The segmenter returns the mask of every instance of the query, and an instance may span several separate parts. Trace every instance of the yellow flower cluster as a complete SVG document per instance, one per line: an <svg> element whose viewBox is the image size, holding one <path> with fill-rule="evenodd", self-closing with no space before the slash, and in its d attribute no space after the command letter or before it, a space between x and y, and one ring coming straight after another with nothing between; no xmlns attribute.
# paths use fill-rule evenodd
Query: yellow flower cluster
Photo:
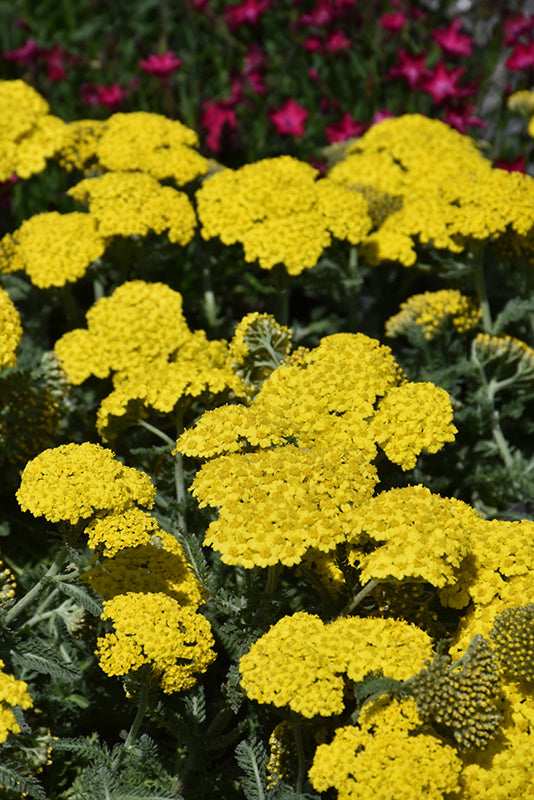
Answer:
<svg viewBox="0 0 534 800"><path fill-rule="evenodd" d="M339 800L390 800L402 796L403 800L442 800L460 789L459 777L462 763L454 748L439 741L435 736L423 731L413 699L390 701L386 699L372 702L365 707L356 726L346 726L338 729L331 743L319 745L308 775L313 786L319 792L327 791L331 787L337 790Z"/></svg>
<svg viewBox="0 0 534 800"><path fill-rule="evenodd" d="M216 173L206 181L196 195L202 236L207 239L217 236L226 245L242 242L246 261L251 262L258 260L261 268L270 269L282 263L289 274L296 275L316 264L324 249L330 245L333 237L359 243L371 228L371 222L367 212L367 204L362 195L325 179L316 180L318 172L309 165L289 156L281 156L246 165L237 170L224 170Z"/></svg>
<svg viewBox="0 0 534 800"><path fill-rule="evenodd" d="M22 472L21 483L16 496L22 510L31 512L34 516L43 516L50 522L67 521L75 525L79 520L89 518L101 511L124 511L136 503L151 508L155 495L155 488L149 476L137 470L125 466L118 461L112 451L91 443L61 445L44 451L28 463Z"/></svg>
<svg viewBox="0 0 534 800"><path fill-rule="evenodd" d="M114 631L97 639L97 652L102 670L108 675L124 675L137 670L145 664L150 665L158 676L163 692L170 693L186 690L195 684L198 674L204 672L215 658L214 641L209 623L193 606L182 606L171 597L161 592L135 592L129 591L104 602L103 619L111 621Z"/></svg>
<svg viewBox="0 0 534 800"><path fill-rule="evenodd" d="M328 716L341 713L344 708L344 675L354 682L360 681L370 672L381 670L389 677L403 681L412 675L418 664L422 666L432 652L432 641L426 633L402 620L352 617L340 618L326 625L319 617L303 612L298 612L280 620L265 634L257 640L240 660L239 668L242 685L248 697L262 703L271 703L277 706L289 706L292 710L309 718L319 715Z"/></svg>
<svg viewBox="0 0 534 800"><path fill-rule="evenodd" d="M191 488L201 505L218 506L219 518L210 524L204 541L221 552L222 561L247 567L298 563L309 548L326 552L348 538L355 525L360 506L371 498L379 476L373 462L377 455L377 442L383 446L388 457L404 469L412 467L422 449L434 451L453 437L452 411L447 394L434 385L405 383L389 349L362 334L339 334L324 338L317 349L297 352L267 377L249 407L223 406L205 414L191 430L185 432L176 443L180 453L214 459L200 467Z"/></svg>
<svg viewBox="0 0 534 800"><path fill-rule="evenodd" d="M0 609L9 605L15 596L16 581L14 576L10 569L4 565L0 558Z"/></svg>
<svg viewBox="0 0 534 800"><path fill-rule="evenodd" d="M417 260L417 245L430 244L439 249L460 253L470 239L491 240L503 235L508 228L521 237L527 235L534 225L534 180L530 176L497 169L478 152L475 142L439 121L415 114L385 120L373 127L347 148L345 159L334 166L329 173L330 179L360 191L367 186L384 195L402 199L402 207L391 211L377 229L363 241L362 251L372 265L392 259L410 267Z"/></svg>
<svg viewBox="0 0 534 800"><path fill-rule="evenodd" d="M447 289L426 292L412 296L400 306L400 311L388 319L385 326L386 336L393 338L406 333L414 326L420 329L427 341L434 339L443 328L446 323L450 321L457 332L462 333L478 328L482 315L481 309L474 304L472 300L457 290Z"/></svg>
<svg viewBox="0 0 534 800"><path fill-rule="evenodd" d="M49 388L41 386L25 373L14 373L5 379L2 414L0 418L0 440L2 447L2 458L19 470L32 458L51 444L61 420L61 415L58 402Z"/></svg>
<svg viewBox="0 0 534 800"><path fill-rule="evenodd" d="M158 114L139 111L130 113L117 113L112 115L97 132L98 137L96 152L99 164L104 168L111 171L138 171L147 173L157 179L172 179L179 185L183 185L206 173L210 162L193 149L199 144L197 133L180 122Z"/></svg>
<svg viewBox="0 0 534 800"><path fill-rule="evenodd" d="M93 261L102 256L105 250L106 242L97 229L97 224L94 218L89 214L77 212L63 214L53 211L35 215L24 222L13 234L6 234L0 242L0 270L9 273L23 270L27 273L32 283L40 288L48 288L76 281L84 275Z"/></svg>
<svg viewBox="0 0 534 800"><path fill-rule="evenodd" d="M18 312L6 291L0 287L0 371L6 367L13 367L16 363L16 349L22 337L23 330Z"/></svg>
<svg viewBox="0 0 534 800"><path fill-rule="evenodd" d="M437 587L456 583L460 573L459 569L470 550L470 530L482 520L472 507L455 498L443 498L421 485L390 489L383 492L359 507L349 540L353 547L351 558L357 560L361 570L361 580L365 583L370 580L381 581L409 579L425 581Z"/></svg>
<svg viewBox="0 0 534 800"><path fill-rule="evenodd" d="M496 617L493 627L489 633L491 639L498 651L499 660L510 674L516 678L530 681L534 680L534 603L530 603L526 605L513 608L507 608Z"/></svg>
<svg viewBox="0 0 534 800"><path fill-rule="evenodd" d="M75 169L87 173L98 169L97 152L99 140L107 125L106 121L87 119L82 119L66 123L62 145L56 157L60 165L69 172Z"/></svg>
<svg viewBox="0 0 534 800"><path fill-rule="evenodd" d="M65 334L55 344L55 353L69 381L74 384L82 384L91 374L103 379L113 372L114 389L102 403L98 413L98 430L105 438L112 435L114 422L133 414L137 419L145 408L152 408L161 413L170 413L177 403L207 394L213 395L228 392L244 396L245 388L241 380L232 369L227 343L223 341L208 341L203 331L191 332L183 315L181 295L163 283L148 283L139 280L123 283L108 297L101 298L87 312L88 329L76 329Z"/></svg>
<svg viewBox="0 0 534 800"><path fill-rule="evenodd" d="M126 236L145 236L150 232L160 234L166 231L170 242L186 245L193 237L196 226L196 214L186 194L168 186L162 186L152 175L139 172L108 172L98 177L84 179L69 190L68 195L89 206L89 215L96 227L99 237Z"/></svg>
<svg viewBox="0 0 534 800"><path fill-rule="evenodd" d="M521 383L525 382L530 392L531 382L534 378L534 350L522 341L514 337L507 335L492 336L484 333L479 333L472 342L472 359L486 370L490 365L494 365L498 374L498 380L505 381L513 376L514 386L517 389Z"/></svg>
<svg viewBox="0 0 534 800"><path fill-rule="evenodd" d="M19 706L23 709L27 709L33 706L33 701L27 690L27 684L23 681L18 680L4 671L5 663L0 659L0 743L5 742L10 732L19 733L21 729L15 717L11 707Z"/></svg>
<svg viewBox="0 0 534 800"><path fill-rule="evenodd" d="M507 100L506 104L509 110L516 113L524 115L526 117L530 117L534 115L534 91L528 90L519 90L510 95Z"/></svg>
<svg viewBox="0 0 534 800"><path fill-rule="evenodd" d="M49 105L37 91L21 80L0 81L0 182L6 181L14 174L24 179L45 169L47 159L51 157L60 149L64 134L65 122L50 114Z"/></svg>

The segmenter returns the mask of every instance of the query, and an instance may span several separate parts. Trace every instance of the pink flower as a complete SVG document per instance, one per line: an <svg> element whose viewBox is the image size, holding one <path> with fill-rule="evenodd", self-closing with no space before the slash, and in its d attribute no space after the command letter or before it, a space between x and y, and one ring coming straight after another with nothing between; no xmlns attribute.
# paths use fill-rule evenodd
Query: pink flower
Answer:
<svg viewBox="0 0 534 800"><path fill-rule="evenodd" d="M472 115L474 104L469 104L462 108L449 108L441 118L443 122L454 128L463 134L466 134L469 127L483 128L487 127L487 122L480 118Z"/></svg>
<svg viewBox="0 0 534 800"><path fill-rule="evenodd" d="M281 107L277 110L273 111L269 115L278 133L283 135L298 136L303 136L305 132L305 128L304 124L309 115L308 111L291 98Z"/></svg>
<svg viewBox="0 0 534 800"><path fill-rule="evenodd" d="M435 30L431 35L444 51L451 55L470 56L472 52L472 47L473 41L472 37L465 35L459 33L462 23L461 19L457 18L452 20L448 28Z"/></svg>
<svg viewBox="0 0 534 800"><path fill-rule="evenodd" d="M323 47L323 43L318 37L314 36L310 36L304 41L303 46L308 52L320 52Z"/></svg>
<svg viewBox="0 0 534 800"><path fill-rule="evenodd" d="M328 143L344 141L347 139L360 136L366 129L366 125L354 119L349 112L344 114L339 122L325 127L325 132Z"/></svg>
<svg viewBox="0 0 534 800"><path fill-rule="evenodd" d="M505 45L510 45L515 43L520 36L529 32L534 26L534 17L525 17L523 14L505 18L503 23L504 41Z"/></svg>
<svg viewBox="0 0 534 800"><path fill-rule="evenodd" d="M262 48L256 43L252 43L248 48L244 58L244 65L243 74L247 75L251 72L255 72L265 66L266 60L266 56Z"/></svg>
<svg viewBox="0 0 534 800"><path fill-rule="evenodd" d="M5 60L17 62L29 66L41 55L41 49L34 38L29 38L24 45L19 48L4 52L2 56Z"/></svg>
<svg viewBox="0 0 534 800"><path fill-rule="evenodd" d="M61 45L55 44L52 48L42 51L42 57L46 65L49 79L53 81L58 81L65 80L68 76L65 67L69 63L71 64L77 60L76 57L62 50Z"/></svg>
<svg viewBox="0 0 534 800"><path fill-rule="evenodd" d="M208 132L205 141L206 146L215 153L221 152L223 144L223 136L230 134L237 129L237 124L236 115L234 109L229 106L228 101L222 100L221 101L205 102L203 105L203 115L201 121L202 127Z"/></svg>
<svg viewBox="0 0 534 800"><path fill-rule="evenodd" d="M383 14L378 20L379 24L385 29L391 32L400 32L404 26L407 20L406 15L401 11Z"/></svg>
<svg viewBox="0 0 534 800"><path fill-rule="evenodd" d="M456 97L464 96L467 87L458 87L458 82L466 71L466 67L458 67L448 71L441 60L435 67L433 72L428 71L427 76L421 85L421 89L431 95L434 103L439 103L446 99Z"/></svg>
<svg viewBox="0 0 534 800"><path fill-rule="evenodd" d="M370 124L370 126L374 125L381 122L386 119L394 118L395 116L390 110L386 108L387 109L379 109L375 112Z"/></svg>
<svg viewBox="0 0 534 800"><path fill-rule="evenodd" d="M128 96L128 92L122 89L118 83L116 83L108 87L98 84L85 83L80 86L80 98L84 104L92 106L102 105L112 111L116 111L124 98Z"/></svg>
<svg viewBox="0 0 534 800"><path fill-rule="evenodd" d="M177 70L181 67L182 63L181 59L177 58L174 52L170 51L159 55L157 54L150 54L147 59L139 61L139 65L144 71L153 75L160 79L164 79L168 78L170 74Z"/></svg>
<svg viewBox="0 0 534 800"><path fill-rule="evenodd" d="M335 11L334 4L325 0L319 0L316 8L300 16L297 21L297 24L304 26L308 26L318 28L323 28L332 22L335 17Z"/></svg>
<svg viewBox="0 0 534 800"><path fill-rule="evenodd" d="M506 171L511 172L516 171L524 173L526 170L526 154L522 154L514 160L498 159L495 160L495 166Z"/></svg>
<svg viewBox="0 0 534 800"><path fill-rule="evenodd" d="M405 79L411 89L415 89L419 88L420 83L426 74L425 64L427 57L427 52L416 56L411 56L402 50L398 50L398 55L400 63L392 67L387 74L391 77L401 77Z"/></svg>
<svg viewBox="0 0 534 800"><path fill-rule="evenodd" d="M326 44L327 51L331 53L335 53L349 48L353 45L351 41L341 29L328 34Z"/></svg>
<svg viewBox="0 0 534 800"><path fill-rule="evenodd" d="M523 70L534 66L534 42L528 43L517 42L512 53L505 62L505 66L509 69L514 70Z"/></svg>
<svg viewBox="0 0 534 800"><path fill-rule="evenodd" d="M256 25L260 17L271 5L271 0L245 0L241 4L237 4L228 6L224 9L224 15L226 22L230 29L235 29L245 24Z"/></svg>

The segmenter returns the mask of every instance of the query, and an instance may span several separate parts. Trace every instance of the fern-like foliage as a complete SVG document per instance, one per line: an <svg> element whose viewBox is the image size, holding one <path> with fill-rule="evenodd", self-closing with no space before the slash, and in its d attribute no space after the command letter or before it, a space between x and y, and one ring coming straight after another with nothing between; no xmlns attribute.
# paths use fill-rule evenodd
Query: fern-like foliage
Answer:
<svg viewBox="0 0 534 800"><path fill-rule="evenodd" d="M242 777L240 782L240 786L247 800L266 800L268 796L268 792L266 788L266 766L268 758L265 748L259 740L255 739L249 741L245 740L239 743L235 750L235 756L238 764L242 772Z"/></svg>
<svg viewBox="0 0 534 800"><path fill-rule="evenodd" d="M24 766L14 761L5 761L2 755L2 750L0 747L0 792L2 797L6 800L10 800L11 797L18 798L22 795L38 800L46 800L46 795L43 788L39 782L35 777L28 773Z"/></svg>

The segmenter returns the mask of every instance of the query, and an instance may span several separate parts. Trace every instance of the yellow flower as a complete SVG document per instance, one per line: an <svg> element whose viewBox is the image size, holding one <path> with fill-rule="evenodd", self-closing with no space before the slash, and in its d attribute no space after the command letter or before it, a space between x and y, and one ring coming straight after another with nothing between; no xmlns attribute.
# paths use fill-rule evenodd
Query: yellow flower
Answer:
<svg viewBox="0 0 534 800"><path fill-rule="evenodd" d="M111 172L98 177L84 179L69 190L68 194L89 207L90 215L95 221L99 236L104 237L119 236L146 236L150 231L160 235L166 230L170 242L186 245L192 238L196 227L196 218L194 210L186 194L168 186L163 186L151 175L138 172Z"/></svg>
<svg viewBox="0 0 534 800"><path fill-rule="evenodd" d="M65 123L57 117L51 115L49 105L39 93L21 80L0 81L0 181L6 181L14 174L24 179L45 169L47 159L52 157L61 147L64 134Z"/></svg>
<svg viewBox="0 0 534 800"><path fill-rule="evenodd" d="M263 382L284 360L289 354L291 347L292 333L290 329L277 323L275 318L271 315L266 313L253 312L246 315L236 326L234 335L229 345L229 351L233 369L254 392Z"/></svg>
<svg viewBox="0 0 534 800"><path fill-rule="evenodd" d="M352 531L351 540L356 546L356 557L362 570L361 581L414 579L428 582L437 587L455 583L464 558L470 551L469 529L481 519L475 510L456 498L443 498L421 485L386 490L359 507ZM375 546L370 552L370 544Z"/></svg>
<svg viewBox="0 0 534 800"><path fill-rule="evenodd" d="M64 285L75 281L84 276L92 262L104 254L106 241L98 231L95 221L89 214L77 212L62 214L54 211L36 215L24 221L20 227L12 234L7 234L0 242L0 270L9 273L24 270L33 284L41 288Z"/></svg>
<svg viewBox="0 0 534 800"><path fill-rule="evenodd" d="M461 779L462 789L461 800L523 800L530 796L534 780L534 737L531 731L516 732L511 734L500 750L492 754L491 760L488 764L468 763L463 769Z"/></svg>
<svg viewBox="0 0 534 800"><path fill-rule="evenodd" d="M241 658L239 668L242 686L249 697L261 703L271 703L277 706L289 706L292 710L309 718L319 715L327 716L341 713L344 708L344 675L356 682L363 680L368 673L382 670L387 677L402 680L412 676L417 664L422 666L432 652L432 642L429 636L414 626L401 620L351 617L338 619L328 624L323 623L319 617L302 611L280 620L252 645L248 653Z"/></svg>
<svg viewBox="0 0 534 800"><path fill-rule="evenodd" d="M397 800L401 795L404 800L441 800L460 789L459 776L462 764L454 749L423 730L413 700L390 701L386 699L373 702L364 708L356 727L348 726L338 728L331 744L322 744L317 749L309 775L313 787L321 793L332 787L337 790L339 800Z"/></svg>
<svg viewBox="0 0 534 800"><path fill-rule="evenodd" d="M133 506L123 510L107 513L94 519L85 529L88 539L88 546L98 551L108 558L112 557L121 550L150 543L155 532L159 531L157 520L143 509Z"/></svg>
<svg viewBox="0 0 534 800"><path fill-rule="evenodd" d="M510 111L521 114L528 118L534 115L534 92L529 90L521 90L513 93L507 98L506 105Z"/></svg>
<svg viewBox="0 0 534 800"><path fill-rule="evenodd" d="M51 444L61 419L60 409L55 396L48 386L43 386L25 372L14 372L4 378L3 393L3 407L0 419L0 440L2 444L2 455L6 462L14 466L19 470L32 458Z"/></svg>
<svg viewBox="0 0 534 800"><path fill-rule="evenodd" d="M170 119L162 115L139 111L128 113L116 113L106 120L103 131L99 137L97 152L99 162L104 168L115 172L124 171L137 171L147 173L159 180L171 178L179 185L183 185L206 173L209 165L208 161L193 149L199 142L197 134L179 121Z"/></svg>
<svg viewBox="0 0 534 800"><path fill-rule="evenodd" d="M149 476L137 470L125 466L118 461L112 451L91 443L61 445L44 451L27 464L22 473L20 486L16 496L23 511L28 511L35 516L44 516L49 522L68 521L73 524L80 520L89 518L100 511L124 511L136 503L151 508L156 491Z"/></svg>
<svg viewBox="0 0 534 800"><path fill-rule="evenodd" d="M189 338L191 334L183 315L181 295L163 283L149 283L138 280L123 283L108 297L101 298L87 312L88 329L76 329L67 333L56 342L54 349L57 357L70 382L77 385L82 383L91 375L101 378L107 377L111 371L128 370L135 366L141 366L160 356L168 356L177 351Z"/></svg>
<svg viewBox="0 0 534 800"><path fill-rule="evenodd" d="M140 593L164 593L183 606L199 607L205 600L205 591L194 575L177 540L159 527L154 519L146 514L147 519L138 522L136 517L145 512L128 510L119 514L110 514L102 519L106 532L106 542L112 542L112 547L106 547L105 553L108 557L101 558L83 578L106 600L129 591ZM94 541L95 531L89 525L90 545L101 544ZM124 544L125 540L139 543L128 546ZM131 536L123 534L128 525Z"/></svg>
<svg viewBox="0 0 534 800"><path fill-rule="evenodd" d="M481 318L481 309L474 304L472 300L457 290L446 289L414 295L402 304L398 313L387 320L386 325L386 336L393 337L408 333L413 326L419 328L427 341L434 339L449 320L457 332L462 333L478 328Z"/></svg>
<svg viewBox="0 0 534 800"><path fill-rule="evenodd" d="M0 609L9 606L15 597L15 592L16 584L15 577L10 569L4 565L0 558Z"/></svg>
<svg viewBox="0 0 534 800"><path fill-rule="evenodd" d="M4 289L0 288L0 371L6 367L13 367L16 363L16 349L22 337L23 332L19 314L8 294Z"/></svg>
<svg viewBox="0 0 534 800"><path fill-rule="evenodd" d="M374 126L347 148L344 160L335 165L329 173L330 179L368 195L369 187L376 193L395 198L396 209L393 205L386 215L376 221L377 228L362 242L362 252L371 264L394 259L408 267L416 262L418 245L432 244L435 248L460 253L471 239L494 240L509 230L524 238L534 225L534 178L494 168L478 151L475 142L439 121L413 114L385 120Z"/></svg>
<svg viewBox="0 0 534 800"><path fill-rule="evenodd" d="M4 662L0 659L0 743L5 742L10 732L19 733L21 729L16 719L11 707L19 706L23 709L27 709L33 706L33 701L27 690L27 685L24 681L20 681L4 671Z"/></svg>
<svg viewBox="0 0 534 800"><path fill-rule="evenodd" d="M107 126L107 122L93 119L82 119L66 123L62 145L57 154L57 158L61 166L70 172L74 169L85 172L97 167L97 153L99 141Z"/></svg>
<svg viewBox="0 0 534 800"><path fill-rule="evenodd" d="M115 631L97 639L97 653L102 670L108 675L128 675L146 664L150 665L164 692L168 694L189 689L197 682L197 676L205 671L215 658L214 641L208 620L192 607L180 605L176 600L162 593L126 592L104 602L102 619L110 621Z"/></svg>
<svg viewBox="0 0 534 800"><path fill-rule="evenodd" d="M281 156L246 165L235 171L225 170L218 172L208 179L197 193L198 214L202 225L201 234L206 240L217 235L225 245L242 242L246 261L253 262L257 259L262 268L269 269L282 263L290 274L296 275L316 264L324 249L330 245L333 236L356 244L368 233L371 224L365 199L360 195L325 179L316 181L317 171L307 164L289 156Z"/></svg>
<svg viewBox="0 0 534 800"><path fill-rule="evenodd" d="M416 464L418 456L424 451L434 453L441 449L444 443L454 441L457 430L453 423L453 411L449 395L445 390L429 382L409 382L389 390L386 396L378 402L378 408L370 424L371 433L379 446L383 449L389 460L401 466L403 470L412 469Z"/></svg>

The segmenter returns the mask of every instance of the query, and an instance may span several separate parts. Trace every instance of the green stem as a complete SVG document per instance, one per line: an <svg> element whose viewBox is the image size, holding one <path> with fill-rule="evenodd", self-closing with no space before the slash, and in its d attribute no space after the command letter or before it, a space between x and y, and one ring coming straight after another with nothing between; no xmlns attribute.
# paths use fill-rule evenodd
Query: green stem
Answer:
<svg viewBox="0 0 534 800"><path fill-rule="evenodd" d="M274 267L272 271L274 275L276 286L276 290L275 311L274 315L277 321L282 325L287 326L289 318L289 277L284 265L280 264Z"/></svg>
<svg viewBox="0 0 534 800"><path fill-rule="evenodd" d="M348 330L355 333L358 329L359 310L358 305L358 297L361 287L361 277L358 273L358 251L356 246L351 246L349 253L348 266L349 284L347 293L348 309Z"/></svg>
<svg viewBox="0 0 534 800"><path fill-rule="evenodd" d="M137 712L124 744L114 761L111 768L113 774L116 774L121 764L127 750L133 745L135 741L148 706L149 680L148 674L146 674L145 679L139 691Z"/></svg>
<svg viewBox="0 0 534 800"><path fill-rule="evenodd" d="M138 424L151 432L158 437L167 444L174 448L176 444L176 441L172 439L166 434L158 428L150 423L143 419L139 419Z"/></svg>
<svg viewBox="0 0 534 800"><path fill-rule="evenodd" d="M487 292L484 271L484 243L478 243L473 250L473 275L474 283L482 313L483 328L486 333L491 334L493 329L493 325Z"/></svg>
<svg viewBox="0 0 534 800"><path fill-rule="evenodd" d="M203 308L205 317L207 321L208 327L212 331L216 329L218 325L218 321L217 306L214 293L212 287L210 267L206 265L202 269L203 279Z"/></svg>
<svg viewBox="0 0 534 800"><path fill-rule="evenodd" d="M273 595L279 573L280 569L279 563L272 565L268 565L268 573L267 582L265 588L265 595L270 598Z"/></svg>
<svg viewBox="0 0 534 800"><path fill-rule="evenodd" d="M178 509L177 523L184 533L187 530L185 516L183 511L187 496L185 486L185 482L183 462L183 455L177 451L174 456L174 466L175 486ZM183 420L184 409L178 409L175 416L176 438L178 439L184 429Z"/></svg>
<svg viewBox="0 0 534 800"><path fill-rule="evenodd" d="M339 616L345 616L349 615L360 602L377 586L377 582L371 579L355 596L347 605L343 610Z"/></svg>
<svg viewBox="0 0 534 800"><path fill-rule="evenodd" d="M297 794L302 794L305 775L305 757L302 733L301 720L292 710L291 715L292 726L298 759L296 786L295 788Z"/></svg>
<svg viewBox="0 0 534 800"><path fill-rule="evenodd" d="M66 560L68 552L67 548L63 546L58 553L55 559L45 574L9 611L6 615L5 620L6 624L10 624L26 607L32 603L40 593L45 583L60 572Z"/></svg>

